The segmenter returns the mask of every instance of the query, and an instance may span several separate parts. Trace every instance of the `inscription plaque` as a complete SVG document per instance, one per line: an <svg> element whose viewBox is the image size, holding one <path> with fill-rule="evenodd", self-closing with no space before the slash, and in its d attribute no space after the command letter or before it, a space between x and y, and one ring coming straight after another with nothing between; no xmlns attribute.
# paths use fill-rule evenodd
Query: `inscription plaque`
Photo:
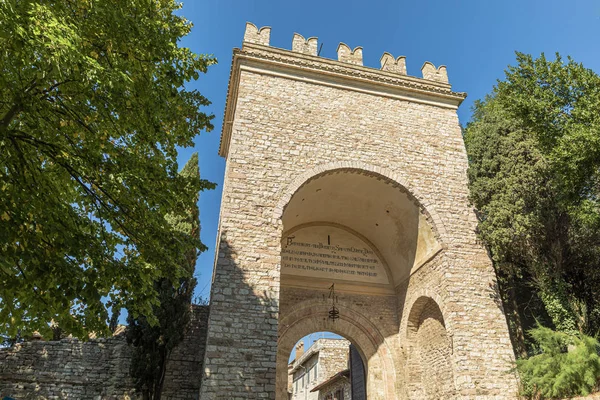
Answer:
<svg viewBox="0 0 600 400"><path fill-rule="evenodd" d="M384 265L372 247L362 239L348 231L334 226L308 226L292 232L283 238L282 247L282 273L284 274L329 279L334 279L366 283L389 284L388 277Z"/></svg>

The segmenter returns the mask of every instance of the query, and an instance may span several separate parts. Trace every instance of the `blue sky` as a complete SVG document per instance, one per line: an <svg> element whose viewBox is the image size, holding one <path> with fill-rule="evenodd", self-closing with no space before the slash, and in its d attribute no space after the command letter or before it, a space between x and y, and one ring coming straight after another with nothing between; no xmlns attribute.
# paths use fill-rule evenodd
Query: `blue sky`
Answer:
<svg viewBox="0 0 600 400"><path fill-rule="evenodd" d="M470 119L472 103L490 91L497 80L503 77L506 66L515 62L514 51L520 51L537 56L543 52L552 57L557 52L570 56L600 74L600 0L547 1L535 0L474 1L353 1L219 0L188 1L180 12L195 25L191 33L181 44L195 52L213 54L219 62L197 81L187 87L197 89L213 103L202 111L215 115L213 132L200 134L195 142L195 148L182 149L179 161L182 166L194 150L199 152L202 177L218 184L217 190L202 193L200 199L201 239L210 248L199 257L196 269L198 279L197 296L209 296L225 162L217 155L233 47L241 47L246 20L260 26L271 26L271 46L290 49L293 33L297 32L306 37L317 36L323 45L321 56L335 59L338 42L343 42L352 47L363 46L364 66L378 68L381 55L386 51L396 56L406 55L408 75L420 77L420 68L425 61L447 66L450 83L455 91L467 92L468 96L458 112L461 123L466 124Z"/></svg>

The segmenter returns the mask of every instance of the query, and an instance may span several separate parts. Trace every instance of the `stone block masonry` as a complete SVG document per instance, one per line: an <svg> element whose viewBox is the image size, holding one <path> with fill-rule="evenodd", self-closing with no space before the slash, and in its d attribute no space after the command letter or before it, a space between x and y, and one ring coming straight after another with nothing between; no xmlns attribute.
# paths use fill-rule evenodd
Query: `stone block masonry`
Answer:
<svg viewBox="0 0 600 400"><path fill-rule="evenodd" d="M203 365L207 332L207 326L209 310L209 306L193 306L193 312L191 316L191 321L183 341L172 351L167 364L165 375L165 380L163 390L163 399L168 400L193 400L199 398L199 394Z"/></svg>
<svg viewBox="0 0 600 400"><path fill-rule="evenodd" d="M131 350L127 344L123 334L109 339L96 339L85 342L74 339L65 339L58 341L39 341L25 342L8 349L0 349L0 397L9 396L18 399L129 399L133 393L133 384L129 376Z"/></svg>
<svg viewBox="0 0 600 400"><path fill-rule="evenodd" d="M7 396L20 400L27 399L47 399L116 400L136 398L129 372L131 357L131 349L126 341L123 333L111 338L94 339L84 342L74 339L65 339L58 341L33 341L21 343L11 348L0 349L0 398ZM173 351L167 365L163 395L164 400L181 400L198 399L208 313L208 306L194 306L189 328L183 342Z"/></svg>
<svg viewBox="0 0 600 400"><path fill-rule="evenodd" d="M421 78L407 76L404 57L383 56L381 70L362 66L363 49L340 45L337 61L315 56L316 38L309 44L296 35L292 51L269 47L270 30L248 25L242 49L235 49L219 154L227 158L204 371L201 399L285 399L287 357L297 339L322 327L343 335L355 344L366 362L368 399L434 398L439 395L463 399L514 399L517 395L517 379L510 371L514 357L490 259L475 235L477 220L468 200L467 159L456 110L466 95L451 90L446 67L424 63ZM300 220L304 224L343 226L373 245L382 254L391 254L381 261L390 267L391 284L370 286L348 281L339 282L339 321L328 323L328 303L322 300L327 288L325 278L282 276L281 264L284 233L297 227ZM391 194L386 185L409 195L411 205L400 210L397 201L373 209L369 204L378 204L377 193L363 193L360 176L369 178L373 188ZM402 245L416 236L438 243L438 249L417 266L396 264L397 259L414 260L415 249ZM390 219L400 211L418 220L409 231L404 218ZM345 193L342 197L317 184L328 181ZM441 387L432 384L429 375L441 376L446 383ZM364 199L365 209L350 209ZM331 193L328 198L319 198L318 191ZM335 203L328 214L318 212ZM428 385L422 393L413 388ZM420 235L428 229L433 235Z"/></svg>

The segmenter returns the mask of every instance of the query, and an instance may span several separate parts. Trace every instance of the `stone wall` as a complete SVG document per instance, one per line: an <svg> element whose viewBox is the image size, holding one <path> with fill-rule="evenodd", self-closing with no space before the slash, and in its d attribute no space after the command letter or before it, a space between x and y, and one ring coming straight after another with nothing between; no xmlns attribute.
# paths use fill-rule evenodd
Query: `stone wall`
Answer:
<svg viewBox="0 0 600 400"><path fill-rule="evenodd" d="M328 343L324 344L319 354L320 360L319 364L322 366L319 376L319 382L324 382L340 372L349 368L349 350L350 342L343 340L338 340L335 342L329 339ZM328 339L320 339L324 341Z"/></svg>
<svg viewBox="0 0 600 400"><path fill-rule="evenodd" d="M202 367L205 350L209 306L194 306L194 311L191 317L190 325L182 343L174 349L167 364L164 387L163 388L163 398L167 400L190 400L199 398L200 386L202 374Z"/></svg>
<svg viewBox="0 0 600 400"><path fill-rule="evenodd" d="M444 323L443 317L439 308L434 301L430 300L424 305L419 318L418 329L415 335L414 357L419 365L421 373L420 386L426 392L426 398L451 398L455 395L453 373L451 363L451 358L452 348ZM420 397L420 392L419 395L412 394L411 397L416 398Z"/></svg>
<svg viewBox="0 0 600 400"><path fill-rule="evenodd" d="M63 339L59 341L31 341L18 344L13 347L0 350L0 398L7 396L20 400L27 399L124 399L135 398L132 380L129 375L131 349L126 342L124 333L110 338L100 338L82 342L77 339ZM194 306L189 330L183 342L174 351L168 363L163 395L165 400L194 399L198 398L208 314L208 306Z"/></svg>
<svg viewBox="0 0 600 400"><path fill-rule="evenodd" d="M129 370L131 352L123 334L109 339L96 339L85 342L74 339L65 339L58 341L34 341L18 344L11 348L0 350L0 397L9 396L18 399L127 399L133 393Z"/></svg>
<svg viewBox="0 0 600 400"><path fill-rule="evenodd" d="M319 389L318 394L318 400L328 400L332 399L337 400L353 400L352 395L350 382L348 376L342 376L337 379ZM343 397L340 399L334 396L339 390L343 391Z"/></svg>

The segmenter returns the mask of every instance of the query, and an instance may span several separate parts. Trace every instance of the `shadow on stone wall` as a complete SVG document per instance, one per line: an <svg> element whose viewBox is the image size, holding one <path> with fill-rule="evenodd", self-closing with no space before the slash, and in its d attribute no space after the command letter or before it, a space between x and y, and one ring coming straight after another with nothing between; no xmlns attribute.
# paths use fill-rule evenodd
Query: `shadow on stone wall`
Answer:
<svg viewBox="0 0 600 400"><path fill-rule="evenodd" d="M110 338L103 338L82 342L77 339L63 339L59 341L33 341L20 343L10 348L0 350L0 397L7 396L17 399L59 398L64 399L93 399L99 397L109 399L127 398L133 391L133 384L129 376L129 368L131 352L123 334Z"/></svg>
<svg viewBox="0 0 600 400"><path fill-rule="evenodd" d="M211 304L208 337L206 347L205 368L201 391L201 398L273 398L275 391L279 289L279 272L264 267L263 263L270 265L275 264L269 257L279 257L278 251L269 256L267 251L256 248L244 248L244 252L238 252L227 238L227 232L221 231L218 255L211 295Z"/></svg>
<svg viewBox="0 0 600 400"><path fill-rule="evenodd" d="M163 388L163 400L185 400L198 399L199 395L206 341L209 310L208 306L193 305L191 319L182 343L173 350L167 362L165 380Z"/></svg>
<svg viewBox="0 0 600 400"><path fill-rule="evenodd" d="M135 398L132 381L129 375L131 350L126 341L125 334L121 333L113 337L94 339L84 342L74 339L63 339L59 341L31 341L18 344L10 348L0 349L0 398L7 396L20 400L27 399L53 398L68 399L122 399ZM209 306L193 306L188 330L182 343L174 349L168 362L163 393L163 400L197 399L199 391Z"/></svg>

